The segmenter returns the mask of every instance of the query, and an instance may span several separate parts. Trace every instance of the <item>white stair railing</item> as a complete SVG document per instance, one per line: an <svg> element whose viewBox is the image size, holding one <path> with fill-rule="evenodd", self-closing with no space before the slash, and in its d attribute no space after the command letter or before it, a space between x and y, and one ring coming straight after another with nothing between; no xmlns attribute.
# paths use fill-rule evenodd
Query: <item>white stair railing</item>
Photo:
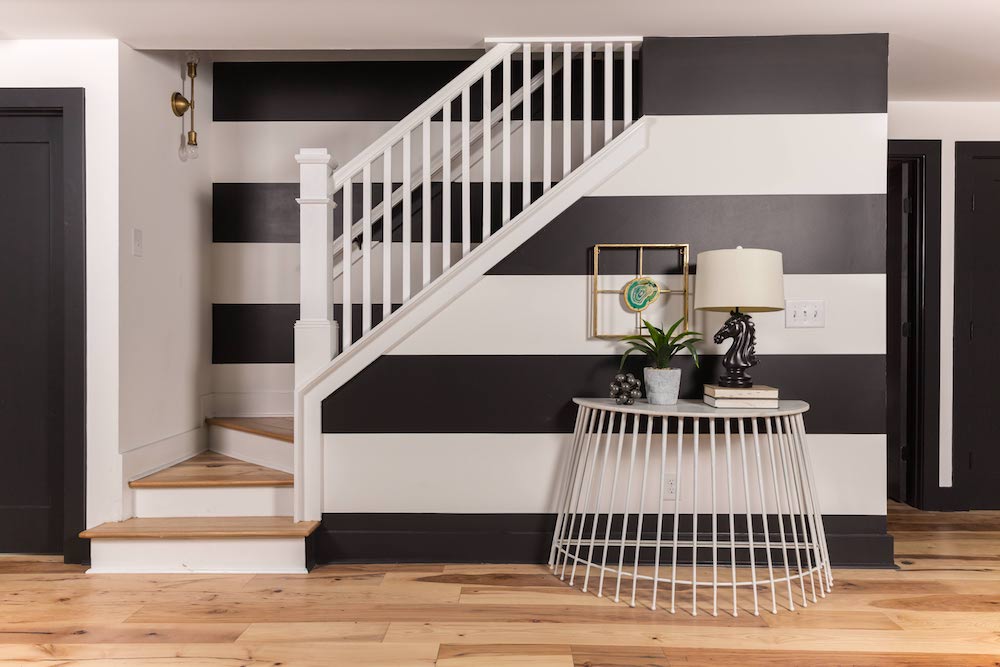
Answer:
<svg viewBox="0 0 1000 667"><path fill-rule="evenodd" d="M341 349L346 349L354 342L352 306L361 305L361 336L372 329L373 307L380 303L382 319L390 316L394 293L404 302L472 250L471 167L481 165L483 187L482 208L482 238L487 239L493 226L492 183L495 165L500 167L501 224L506 224L517 210L527 208L536 194L531 191L532 179L540 180L543 193L552 185L554 172L566 176L574 169L571 113L574 94L583 100L580 155L585 160L614 136L613 115L617 93L623 112L622 130L632 122L633 50L640 38L618 37L589 39L491 39L492 48L466 70L333 174L331 197L341 196L341 243L332 251L335 261L330 279L340 277ZM594 60L603 66L603 131L596 141L592 113ZM392 244L373 240L380 219L384 238L392 235L392 208L401 208L402 238L394 265ZM420 252L416 258L412 253L413 193L420 189ZM441 211L440 256L432 258L431 220ZM460 219L461 256L452 258L451 219ZM471 118L473 87L481 88L483 113L478 121ZM541 124L542 141L532 141L532 124L514 120L516 112ZM553 123L562 124L562 156L553 154ZM562 93L562 122L553 120L553 97ZM512 200L519 152L521 191L520 203ZM573 89L573 67L582 67L582 92ZM384 200L373 205L373 189L381 176ZM622 59L621 84L616 86L614 59ZM553 74L563 69L561 92L554 91ZM430 184L440 184L440 199L432 201ZM532 114L532 97L540 97L542 110ZM503 82L498 100L494 91L494 75ZM401 186L392 188L393 175L402 173ZM416 281L411 280L414 260L420 263ZM458 189L455 211L451 211L453 186ZM360 294L352 279L360 279ZM358 265L352 271L344 271L342 267ZM372 291L381 282L380 295ZM360 202L355 194L360 184Z"/></svg>

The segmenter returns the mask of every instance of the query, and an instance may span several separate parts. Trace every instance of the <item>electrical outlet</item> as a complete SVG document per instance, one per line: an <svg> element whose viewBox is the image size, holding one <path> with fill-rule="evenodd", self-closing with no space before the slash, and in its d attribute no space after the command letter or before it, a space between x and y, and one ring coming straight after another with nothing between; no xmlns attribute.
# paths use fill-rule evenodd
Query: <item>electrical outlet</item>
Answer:
<svg viewBox="0 0 1000 667"><path fill-rule="evenodd" d="M665 477L664 484L663 500L676 500L676 477L672 475Z"/></svg>
<svg viewBox="0 0 1000 667"><path fill-rule="evenodd" d="M825 300L793 299L786 301L785 313L786 321L786 328L825 328Z"/></svg>
<svg viewBox="0 0 1000 667"><path fill-rule="evenodd" d="M141 229L137 228L132 228L132 255L135 257L143 257L143 233Z"/></svg>

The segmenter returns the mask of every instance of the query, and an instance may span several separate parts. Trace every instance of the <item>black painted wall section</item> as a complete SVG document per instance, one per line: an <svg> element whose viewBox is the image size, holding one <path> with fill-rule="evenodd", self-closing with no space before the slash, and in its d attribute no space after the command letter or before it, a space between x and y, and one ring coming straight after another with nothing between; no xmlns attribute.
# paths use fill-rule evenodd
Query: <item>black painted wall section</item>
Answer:
<svg viewBox="0 0 1000 667"><path fill-rule="evenodd" d="M740 245L776 249L783 253L785 273L885 273L885 196L880 194L844 195L753 195L585 197L577 202L494 267L489 274L529 275L584 274L592 273L592 248L598 243L689 243L693 268L697 252ZM602 256L601 273L634 273L634 257L609 252Z"/></svg>
<svg viewBox="0 0 1000 667"><path fill-rule="evenodd" d="M337 61L315 62L217 62L214 67L213 121L397 121L404 117L471 64L469 60L433 61ZM583 58L577 54L571 67L572 86L571 117L576 120L583 119ZM592 119L604 119L604 70L601 60L595 60L592 72ZM623 61L619 53L613 64L613 119L623 119ZM559 69L552 76L552 120L563 120L563 70ZM470 121L482 120L482 83L470 86ZM492 74L491 98L496 106L502 100L503 80L501 67L497 65ZM523 87L522 63L516 55L512 60L511 92L516 92ZM543 120L543 88L532 93L532 119ZM641 105L641 85L633 87L633 114L637 116ZM460 97L452 104L452 120L461 120ZM641 81L641 60L633 61L633 80ZM516 106L511 113L512 120L523 119L522 107ZM542 71L542 60L533 60L532 74Z"/></svg>
<svg viewBox="0 0 1000 667"><path fill-rule="evenodd" d="M575 396L606 396L609 382L618 369L619 357L600 355L454 355L430 356L390 355L381 357L323 402L323 431L330 433L572 433L576 411L570 399ZM813 408L804 416L807 430L812 433L885 433L885 355L765 355L751 373L757 382L780 387L783 395L808 401ZM675 358L675 365L683 369L681 398L700 398L703 383L712 382L721 372L721 357L703 355L700 369L694 368L691 357ZM373 396L396 401L390 415ZM640 374L642 362L638 358L625 368Z"/></svg>
<svg viewBox="0 0 1000 667"><path fill-rule="evenodd" d="M644 92L643 111L646 115L842 113L885 113L887 109L888 34L728 37L663 37L645 38L642 49L643 67L642 88Z"/></svg>
<svg viewBox="0 0 1000 667"><path fill-rule="evenodd" d="M848 194L844 195L746 195L586 197L579 200L490 271L493 275L547 275L588 274L592 272L592 247L598 243L686 242L690 244L692 261L700 251L737 245L772 248L783 252L786 273L885 273L885 196L880 194ZM299 242L298 184L291 183L217 183L213 185L213 242ZM482 240L482 183L470 183L472 243ZM451 189L451 238L455 243L462 239L460 188L454 185ZM630 273L635 269L630 257L609 252L603 259L603 273ZM418 187L412 196L411 241L422 241L422 189ZM433 242L441 242L441 183L433 183L431 201ZM501 183L491 183L491 225L493 232L501 228ZM343 227L342 193L336 193L333 231L338 237ZM402 204L393 207L394 240L401 241ZM521 183L511 183L514 216L521 211ZM373 183L372 204L382 202L382 183ZM361 202L362 184L353 185L353 202ZM541 195L542 183L532 183L533 199ZM361 220L361 205L352 206L352 218ZM375 225L373 238L381 241L381 225Z"/></svg>
<svg viewBox="0 0 1000 667"><path fill-rule="evenodd" d="M554 514L460 514L326 513L316 534L316 558L318 563L393 562L544 563L548 560L556 518ZM847 515L825 515L824 520L831 562L836 567L893 567L893 537L887 534L885 516ZM691 515L681 515L678 529L681 540L690 540L692 524ZM643 524L643 539L655 539L655 516L650 516ZM678 563L691 563L691 548L678 550ZM749 551L743 548L737 550L736 562L749 565ZM663 516L663 532L673 534L673 516ZM746 531L745 519L736 517L737 538ZM653 549L642 549L640 562L652 562ZM612 520L612 532L617 535L621 526L621 515ZM669 562L672 556L668 546L661 552L661 561ZM728 552L719 551L719 564L728 564ZM727 516L719 516L720 530L728 530ZM711 515L699 515L699 525L709 525ZM757 563L766 558L765 549L756 549ZM698 551L702 562L711 558L710 550ZM628 550L626 560L631 561L635 552ZM635 530L632 526L626 537L634 538ZM617 557L618 550L609 551L609 556ZM760 532L757 543L764 541ZM776 549L774 559L781 558ZM599 547L594 554L600 558Z"/></svg>

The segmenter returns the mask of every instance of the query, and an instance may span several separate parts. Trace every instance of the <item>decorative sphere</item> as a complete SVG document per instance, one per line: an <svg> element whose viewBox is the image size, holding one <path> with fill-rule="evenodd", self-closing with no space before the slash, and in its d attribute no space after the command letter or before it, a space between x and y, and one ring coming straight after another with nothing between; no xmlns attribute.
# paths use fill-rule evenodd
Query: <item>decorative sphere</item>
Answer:
<svg viewBox="0 0 1000 667"><path fill-rule="evenodd" d="M624 374L619 373L614 377L614 381L620 383L624 382L626 380L628 376Z"/></svg>
<svg viewBox="0 0 1000 667"><path fill-rule="evenodd" d="M636 380L635 376L631 373L627 373L624 378L629 382L635 382Z"/></svg>
<svg viewBox="0 0 1000 667"><path fill-rule="evenodd" d="M636 399L641 398L641 391L637 389L632 389L629 393L629 397L633 399Z"/></svg>

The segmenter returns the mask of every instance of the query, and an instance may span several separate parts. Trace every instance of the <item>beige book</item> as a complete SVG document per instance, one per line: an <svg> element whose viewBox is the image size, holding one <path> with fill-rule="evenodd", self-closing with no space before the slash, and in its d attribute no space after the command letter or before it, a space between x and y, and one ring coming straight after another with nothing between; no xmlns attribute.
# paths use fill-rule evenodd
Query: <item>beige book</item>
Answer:
<svg viewBox="0 0 1000 667"><path fill-rule="evenodd" d="M767 409L778 408L778 398L717 398L706 394L704 397L704 402L709 405L718 408L746 408Z"/></svg>
<svg viewBox="0 0 1000 667"><path fill-rule="evenodd" d="M776 399L780 396L777 388L764 385L757 385L748 388L730 387L722 387L718 385L710 384L704 385L704 395L719 398L733 398Z"/></svg>

